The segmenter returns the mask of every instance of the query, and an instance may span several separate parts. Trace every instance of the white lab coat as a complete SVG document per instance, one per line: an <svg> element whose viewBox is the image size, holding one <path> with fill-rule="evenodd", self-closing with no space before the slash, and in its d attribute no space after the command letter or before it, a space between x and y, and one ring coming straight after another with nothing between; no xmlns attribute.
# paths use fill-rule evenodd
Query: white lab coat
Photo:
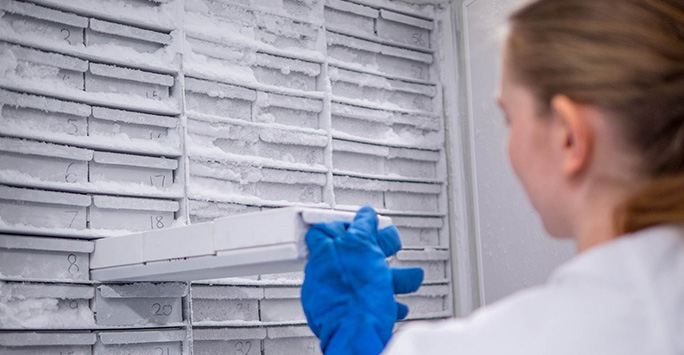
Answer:
<svg viewBox="0 0 684 355"><path fill-rule="evenodd" d="M545 285L520 292L477 311L465 319L408 324L395 335L383 355L431 355L444 354L467 355L519 354L532 355L544 354L601 355L645 355L684 354L684 227L675 225L662 225L619 238L581 253L558 268Z"/></svg>

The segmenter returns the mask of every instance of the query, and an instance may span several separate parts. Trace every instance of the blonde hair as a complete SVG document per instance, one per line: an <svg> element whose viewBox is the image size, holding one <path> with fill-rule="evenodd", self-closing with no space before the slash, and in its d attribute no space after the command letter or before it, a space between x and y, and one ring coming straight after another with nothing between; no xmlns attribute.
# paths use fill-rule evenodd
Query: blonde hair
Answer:
<svg viewBox="0 0 684 355"><path fill-rule="evenodd" d="M536 0L525 4L509 17L510 29L507 46L507 55L515 78L534 92L543 110L550 110L550 101L555 95L562 94L577 102L593 104L618 118L616 128L623 133L627 142L640 153L643 161L641 173L650 179L644 188L625 201L616 212L616 229L620 235L664 223L684 223L684 0Z"/></svg>

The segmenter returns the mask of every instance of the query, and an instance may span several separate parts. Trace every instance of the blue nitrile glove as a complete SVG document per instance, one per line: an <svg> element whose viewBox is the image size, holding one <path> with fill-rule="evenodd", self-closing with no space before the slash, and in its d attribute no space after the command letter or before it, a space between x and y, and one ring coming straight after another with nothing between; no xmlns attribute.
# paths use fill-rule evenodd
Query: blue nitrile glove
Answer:
<svg viewBox="0 0 684 355"><path fill-rule="evenodd" d="M381 353L389 340L396 320L405 318L408 313L408 307L395 301L394 294L415 292L423 281L423 270L419 268L390 268L386 259L402 248L397 229L393 225L378 231L378 221L376 212L372 207L366 206L359 210L353 223L339 221L313 225L307 233L306 240L310 255L305 270L305 278L302 288L302 302L309 326L321 342L321 348L326 355L348 354L361 355L376 355Z"/></svg>

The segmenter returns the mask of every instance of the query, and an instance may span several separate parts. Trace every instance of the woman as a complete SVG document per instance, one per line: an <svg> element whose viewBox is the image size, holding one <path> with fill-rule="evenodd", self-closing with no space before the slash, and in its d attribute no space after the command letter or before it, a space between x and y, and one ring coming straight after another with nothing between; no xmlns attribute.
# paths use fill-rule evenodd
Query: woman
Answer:
<svg viewBox="0 0 684 355"><path fill-rule="evenodd" d="M422 277L416 270L392 270L382 263L383 257L399 249L395 228L375 232L375 215L371 208L361 209L354 224L334 223L313 227L306 238L311 252L301 298L311 327L320 339L325 354L402 354L684 354L684 0L537 0L528 3L511 15L503 55L499 102L509 125L509 153L512 166L551 236L575 239L578 254L555 271L545 285L521 292L478 311L466 319L407 325L394 336L386 349L395 320L407 311L393 301L393 293L413 291Z"/></svg>

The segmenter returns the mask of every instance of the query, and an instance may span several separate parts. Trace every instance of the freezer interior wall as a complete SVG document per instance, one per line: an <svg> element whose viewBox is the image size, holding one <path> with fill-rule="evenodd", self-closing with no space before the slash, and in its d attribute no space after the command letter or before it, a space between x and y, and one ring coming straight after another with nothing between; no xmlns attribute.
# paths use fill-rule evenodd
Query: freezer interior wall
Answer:
<svg viewBox="0 0 684 355"><path fill-rule="evenodd" d="M89 280L89 255L97 238L203 222L214 218L293 205L353 210L368 203L392 219L401 232L404 249L389 261L394 266L418 265L425 269L426 283L417 293L399 298L410 307L409 321L453 316L448 220L447 182L440 55L440 29L449 28L447 8L385 0L33 0L0 2L0 329L0 353L5 354L317 354L320 346L308 327L298 299L303 273L272 274L196 282L104 284ZM136 259L122 250L121 258Z"/></svg>

